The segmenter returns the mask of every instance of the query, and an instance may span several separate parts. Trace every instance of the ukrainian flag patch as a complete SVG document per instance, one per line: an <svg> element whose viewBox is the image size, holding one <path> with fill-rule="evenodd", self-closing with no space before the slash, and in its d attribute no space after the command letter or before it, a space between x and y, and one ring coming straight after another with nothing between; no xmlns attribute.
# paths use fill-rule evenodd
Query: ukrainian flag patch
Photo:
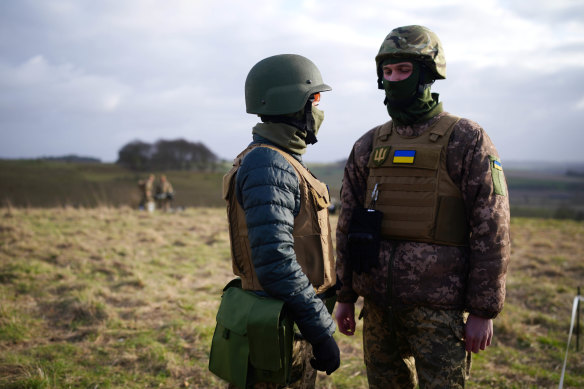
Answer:
<svg viewBox="0 0 584 389"><path fill-rule="evenodd" d="M414 150L396 150L393 157L393 163L396 164L413 164L414 162L416 151Z"/></svg>
<svg viewBox="0 0 584 389"><path fill-rule="evenodd" d="M493 155L489 155L491 171L493 186L493 191L496 195L507 196L507 188L502 166L499 158Z"/></svg>

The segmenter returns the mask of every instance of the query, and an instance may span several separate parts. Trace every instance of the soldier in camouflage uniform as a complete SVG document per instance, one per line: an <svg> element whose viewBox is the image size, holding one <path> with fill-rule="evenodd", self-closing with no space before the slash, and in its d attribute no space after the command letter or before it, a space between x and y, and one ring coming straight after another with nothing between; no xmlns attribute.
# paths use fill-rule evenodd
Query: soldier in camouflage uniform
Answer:
<svg viewBox="0 0 584 389"><path fill-rule="evenodd" d="M422 26L407 26L394 29L385 39L376 58L378 87L385 90L387 110L392 120L367 132L355 142L345 168L341 197L342 204L337 229L337 274L339 287L336 317L340 333L353 336L355 329L354 304L359 295L364 297L364 307L360 315L364 320L364 352L369 384L373 388L414 388L418 383L421 388L462 388L469 373L471 352L477 353L491 344L493 333L492 321L502 309L505 295L505 280L510 251L509 230L509 207L506 184L497 150L484 130L476 122L444 112L436 94L429 91L434 80L446 78L446 63L441 43L433 32Z"/></svg>
<svg viewBox="0 0 584 389"><path fill-rule="evenodd" d="M165 175L161 175L160 180L157 186L156 191L156 196L157 204L158 208L164 211L169 211L171 203L174 197L174 190L171 184L168 180Z"/></svg>
<svg viewBox="0 0 584 389"><path fill-rule="evenodd" d="M139 206L140 210L145 210L152 211L154 207L153 186L155 178L152 174L145 180L141 180L137 183L141 192L141 198Z"/></svg>

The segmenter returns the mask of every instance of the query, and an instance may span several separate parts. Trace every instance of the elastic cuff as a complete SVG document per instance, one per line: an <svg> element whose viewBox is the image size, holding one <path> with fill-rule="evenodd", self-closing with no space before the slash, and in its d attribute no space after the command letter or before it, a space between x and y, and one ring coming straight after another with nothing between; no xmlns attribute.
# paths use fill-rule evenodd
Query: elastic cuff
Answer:
<svg viewBox="0 0 584 389"><path fill-rule="evenodd" d="M488 319L493 319L497 316L499 312L485 311L477 310L473 309L469 309L468 312L473 315L481 318Z"/></svg>

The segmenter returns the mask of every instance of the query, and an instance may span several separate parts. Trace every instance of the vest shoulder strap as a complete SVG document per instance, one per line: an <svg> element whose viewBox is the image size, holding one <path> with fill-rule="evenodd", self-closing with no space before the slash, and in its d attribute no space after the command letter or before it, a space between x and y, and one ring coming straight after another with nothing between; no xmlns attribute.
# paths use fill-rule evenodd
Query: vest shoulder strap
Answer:
<svg viewBox="0 0 584 389"><path fill-rule="evenodd" d="M281 154L294 168L298 175L302 176L308 183L311 186L316 189L320 188L323 184L311 174L309 170L305 167L296 159L288 153L276 147L270 145L264 144L260 144L255 147L264 147L269 148Z"/></svg>
<svg viewBox="0 0 584 389"><path fill-rule="evenodd" d="M430 140L435 143L439 138L447 134L450 130L460 119L458 116L447 113L443 117L438 120L430 130ZM392 133L393 129L393 124L391 120L376 128L375 133L374 144L378 140L382 142L387 140Z"/></svg>
<svg viewBox="0 0 584 389"><path fill-rule="evenodd" d="M460 117L447 113L446 115L439 119L437 123L431 128L430 133L430 140L435 143L439 138L450 132L451 128L460 120Z"/></svg>
<svg viewBox="0 0 584 389"><path fill-rule="evenodd" d="M305 169L302 165L301 163L288 153L274 146L266 144L256 144L258 145L253 145L251 146L259 147L263 147L271 149L277 152L283 156L296 170L300 168Z"/></svg>
<svg viewBox="0 0 584 389"><path fill-rule="evenodd" d="M378 139L382 141L386 141L392 133L393 125L391 120L376 128L375 133L375 135L374 144Z"/></svg>
<svg viewBox="0 0 584 389"><path fill-rule="evenodd" d="M253 144L251 145L250 145L245 149L237 155L233 162L233 166L237 166L238 167L240 166L242 161L246 154L258 145Z"/></svg>
<svg viewBox="0 0 584 389"><path fill-rule="evenodd" d="M222 194L224 200L228 200L231 192L234 188L234 180L235 174L241 165L241 163L245 155L257 145L250 145L240 153L237 156L233 161L232 167L223 177Z"/></svg>
<svg viewBox="0 0 584 389"><path fill-rule="evenodd" d="M308 184L310 186L320 193L328 192L326 185L313 176L312 173L290 154L274 146L266 144L252 144L239 154L234 160L232 169L223 177L223 195L224 199L227 199L231 190L233 190L234 178L236 172L239 168L244 157L248 153L253 149L257 147L263 147L271 149L279 153L291 164L299 178L303 178Z"/></svg>

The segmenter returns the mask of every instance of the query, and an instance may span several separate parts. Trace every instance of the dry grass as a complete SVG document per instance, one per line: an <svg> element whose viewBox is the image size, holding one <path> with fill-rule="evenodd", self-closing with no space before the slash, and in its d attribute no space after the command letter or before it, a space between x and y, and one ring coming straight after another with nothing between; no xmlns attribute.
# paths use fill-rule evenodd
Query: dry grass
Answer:
<svg viewBox="0 0 584 389"><path fill-rule="evenodd" d="M129 208L75 209L71 208L33 209L2 208L0 214L0 388L128 388L161 387L217 388L225 385L207 370L208 354L221 288L232 277L225 209L195 208L172 214L138 212ZM584 223L514 219L512 228L513 250L509 272L507 305L495 323L495 342L490 349L474 358L472 378L468 387L553 387L557 385L565 348L572 299L584 279ZM343 362L340 370L331 376L319 375L318 388L367 388L360 337L336 336L342 351ZM570 354L567 387L584 387L584 352Z"/></svg>
<svg viewBox="0 0 584 389"><path fill-rule="evenodd" d="M221 286L231 278L227 229L223 209L195 209L175 214L150 214L126 208L104 208L85 210L64 208L45 210L4 210L0 230L2 244L0 254L0 295L2 306L0 317L0 367L8 370L0 379L0 386L37 379L39 375L29 378L38 364L51 372L42 378L48 387L154 387L176 387L187 382L207 387L218 382L206 372L206 355Z"/></svg>

